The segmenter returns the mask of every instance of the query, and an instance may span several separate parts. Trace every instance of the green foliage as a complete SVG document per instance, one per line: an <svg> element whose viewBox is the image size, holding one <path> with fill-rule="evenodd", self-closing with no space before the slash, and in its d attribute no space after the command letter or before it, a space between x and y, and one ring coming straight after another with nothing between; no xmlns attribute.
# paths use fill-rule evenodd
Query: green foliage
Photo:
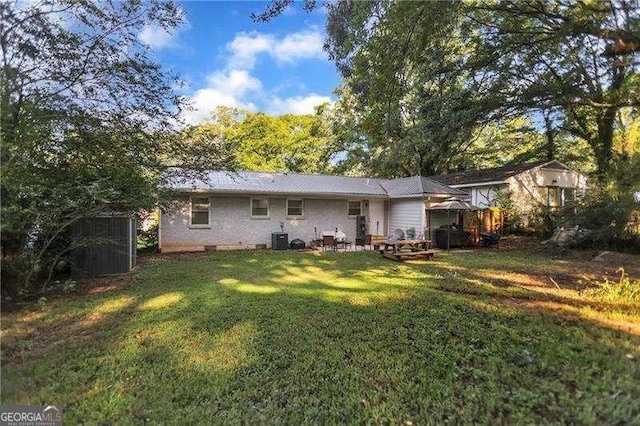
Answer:
<svg viewBox="0 0 640 426"><path fill-rule="evenodd" d="M640 279L633 279L626 275L625 277L624 270L621 270L621 276L618 281L614 281L607 279L586 291L586 294L595 299L603 302L614 303L636 303L640 302Z"/></svg>
<svg viewBox="0 0 640 426"><path fill-rule="evenodd" d="M636 198L640 190L640 155L636 154L630 158L619 157L612 177L610 182L591 186L586 193L575 206L560 211L558 222L563 223L570 223L592 231L590 235L581 237L573 242L573 246L628 251L640 251L640 230L630 222L640 209L640 205Z"/></svg>
<svg viewBox="0 0 640 426"><path fill-rule="evenodd" d="M214 113L210 122L188 128L185 132L186 139L195 145L214 139L219 140L233 159L228 165L244 170L257 171L319 173L328 171L331 166L330 162L333 148L331 134L324 107L319 108L315 115L295 115L289 114L274 116L259 112L255 113L221 106Z"/></svg>
<svg viewBox="0 0 640 426"><path fill-rule="evenodd" d="M475 159L492 166L538 158L564 158L580 163L580 170L594 160L600 181L609 178L615 163L613 156L614 134L627 125L615 118L622 109L638 107L638 28L640 9L632 2L574 2L502 1L487 3L471 1L417 2L364 2L340 1L329 5L327 50L346 80L341 93L337 132L347 152L354 148L355 158L347 158L345 165L376 171L386 176L440 173L477 164ZM525 130L525 138L509 130L512 119L516 129L526 129L516 121L528 119L540 130ZM491 139L493 134L504 131L510 138Z"/></svg>
<svg viewBox="0 0 640 426"><path fill-rule="evenodd" d="M159 228L160 216L159 212L156 210L151 212L145 212L138 215L137 226L137 246L138 252L157 252L159 241Z"/></svg>
<svg viewBox="0 0 640 426"><path fill-rule="evenodd" d="M31 289L31 281L37 277L49 281L52 272L61 266L69 249L67 230L80 215L108 211L134 212L141 208L152 208L158 199L157 180L167 166L209 167L214 168L224 162L224 156L211 144L197 153L173 132L183 102L174 91L176 77L166 72L152 60L149 48L140 42L139 33L146 26L157 26L172 32L183 20L181 9L169 1L92 1L0 2L1 77L0 82L0 179L3 256L11 256L12 264L29 265L25 268L15 268L7 275L18 281L11 288Z"/></svg>
<svg viewBox="0 0 640 426"><path fill-rule="evenodd" d="M507 190L497 190L494 195L494 205L500 208L504 218L504 229L500 231L503 233L510 233L522 230L522 214L521 210L514 200L513 200L511 192Z"/></svg>

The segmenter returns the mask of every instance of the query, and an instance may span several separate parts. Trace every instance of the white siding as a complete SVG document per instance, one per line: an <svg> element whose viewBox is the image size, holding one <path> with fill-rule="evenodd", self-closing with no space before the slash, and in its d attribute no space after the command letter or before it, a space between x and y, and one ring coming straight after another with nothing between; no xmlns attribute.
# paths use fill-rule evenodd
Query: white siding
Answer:
<svg viewBox="0 0 640 426"><path fill-rule="evenodd" d="M582 175L576 172L569 170L560 170L539 168L535 168L512 177L507 180L514 201L520 208L523 213L528 213L537 206L546 204L546 200L539 191L540 187L557 186L560 188L571 188L576 189L578 194L582 193L586 188L586 178Z"/></svg>
<svg viewBox="0 0 640 426"><path fill-rule="evenodd" d="M393 235L395 229L401 229L405 232L408 227L414 227L416 231L416 236L422 235L424 231L425 215L425 205L422 198L410 198L406 199L394 199L390 200L389 215L389 226L387 234L389 235Z"/></svg>
<svg viewBox="0 0 640 426"><path fill-rule="evenodd" d="M470 190L471 196L471 204L481 208L485 208L490 207L495 205L496 200L496 193L503 189L505 190L508 189L507 185L495 185L491 186L482 186L474 187Z"/></svg>

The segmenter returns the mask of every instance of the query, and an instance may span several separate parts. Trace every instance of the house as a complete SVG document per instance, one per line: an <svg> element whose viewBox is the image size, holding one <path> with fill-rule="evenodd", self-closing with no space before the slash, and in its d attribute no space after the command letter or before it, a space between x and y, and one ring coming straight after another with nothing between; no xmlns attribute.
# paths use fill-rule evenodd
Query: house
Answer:
<svg viewBox="0 0 640 426"><path fill-rule="evenodd" d="M288 173L240 172L211 171L202 176L184 176L171 179L167 187L176 193L177 207L161 213L159 231L159 247L162 252L241 249L246 248L270 248L274 232L287 234L288 240L298 238L308 243L321 238L324 233L343 231L351 241L357 237L357 225L364 223L364 233L376 235L392 235L396 229L414 230L416 237L432 237L434 229L453 222L462 227L466 225L463 212L440 209L445 201L453 197L481 207L494 207L497 190L509 189L519 199L527 198L526 204L546 200L550 203L562 203L586 183L585 178L557 162L550 162L429 177L418 176L396 179L385 179Z"/></svg>
<svg viewBox="0 0 640 426"><path fill-rule="evenodd" d="M542 206L554 209L568 205L578 196L584 193L587 187L587 177L554 160L516 165L431 176L429 178L442 184L464 191L469 195L471 203L483 210L482 215L483 224L487 230L494 230L499 227L500 213L497 207L500 194L508 193L525 220L538 207Z"/></svg>
<svg viewBox="0 0 640 426"><path fill-rule="evenodd" d="M272 233L287 232L289 240L299 238L307 242L323 237L322 233L341 230L353 241L356 236L357 217L364 218L366 234L387 235L395 229L415 228L417 237L424 232L426 221L425 202L443 201L453 196L466 197L464 192L422 177L387 180L368 178L284 173L234 172L214 171L202 177L174 178L168 186L176 192L177 207L161 214L159 230L159 247L162 252L216 250L271 247Z"/></svg>

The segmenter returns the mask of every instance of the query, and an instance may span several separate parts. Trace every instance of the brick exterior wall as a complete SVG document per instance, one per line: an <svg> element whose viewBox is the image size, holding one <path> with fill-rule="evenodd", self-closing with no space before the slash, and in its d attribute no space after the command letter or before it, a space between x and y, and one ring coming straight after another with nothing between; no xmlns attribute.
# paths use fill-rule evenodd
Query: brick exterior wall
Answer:
<svg viewBox="0 0 640 426"><path fill-rule="evenodd" d="M187 195L179 197L179 206L171 211L162 212L160 223L160 247L162 251L197 251L213 246L218 250L241 249L252 249L261 244L271 247L271 232L280 232L280 222L284 222L284 232L288 234L289 241L299 237L308 244L314 237L314 227L317 228L318 238L322 237L322 231L335 231L336 227L347 235L348 240L355 241L356 225L355 217L348 217L347 199L304 199L304 216L300 218L286 217L286 198L277 198L269 197L269 219L251 217L250 198L265 198L260 196L250 197L210 195L210 228L196 228L190 226L190 199ZM207 197L204 193L196 197ZM352 201L359 200L353 197Z"/></svg>

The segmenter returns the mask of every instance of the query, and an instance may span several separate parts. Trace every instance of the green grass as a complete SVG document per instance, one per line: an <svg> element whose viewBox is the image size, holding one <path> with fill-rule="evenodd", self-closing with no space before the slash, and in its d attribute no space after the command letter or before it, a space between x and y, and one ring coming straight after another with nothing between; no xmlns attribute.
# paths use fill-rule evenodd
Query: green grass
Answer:
<svg viewBox="0 0 640 426"><path fill-rule="evenodd" d="M389 423L496 422L640 423L640 302L593 299L580 281L594 276L569 263L533 254L487 250L473 253L439 253L432 262L394 263L374 253L328 253L318 254L282 252L231 253L150 259L145 266L123 278L102 279L93 293L61 297L2 314L2 404L55 404L63 406L65 422L109 423L114 421L168 423Z"/></svg>

